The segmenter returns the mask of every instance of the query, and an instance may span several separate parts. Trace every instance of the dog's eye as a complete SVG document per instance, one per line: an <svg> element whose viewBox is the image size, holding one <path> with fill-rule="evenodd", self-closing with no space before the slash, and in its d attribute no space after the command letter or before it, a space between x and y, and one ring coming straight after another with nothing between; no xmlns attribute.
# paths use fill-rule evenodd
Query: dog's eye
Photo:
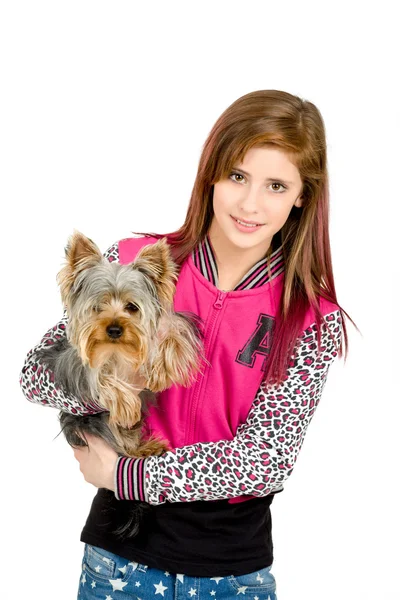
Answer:
<svg viewBox="0 0 400 600"><path fill-rule="evenodd" d="M133 303L128 303L125 307L126 310L130 312L135 312L139 310L139 307Z"/></svg>

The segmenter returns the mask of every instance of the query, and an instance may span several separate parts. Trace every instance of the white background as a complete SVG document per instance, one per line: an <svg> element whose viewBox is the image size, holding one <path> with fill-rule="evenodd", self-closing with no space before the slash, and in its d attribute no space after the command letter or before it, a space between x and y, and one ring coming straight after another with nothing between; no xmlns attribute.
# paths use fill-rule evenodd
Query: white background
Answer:
<svg viewBox="0 0 400 600"><path fill-rule="evenodd" d="M333 365L321 401L293 473L272 505L277 600L400 599L398 494L398 330L399 102L395 87L398 82L398 34L391 2L299 3L242 1L186 2L12 1L1 4L0 21L1 83L0 137L2 262L1 305L2 322L1 367L3 388L1 545L3 574L0 584L1 599L72 600L76 598L83 548L79 537L96 490L83 479L70 447L58 433L57 411L28 403L17 384L26 353L61 316L62 308L55 277L63 261L65 243L75 227L96 241L102 250L134 231L173 231L183 223L203 143L217 118L237 97L258 89L281 89L311 101L321 110L326 125L331 189L331 242L337 299L360 328L360 335L348 320L349 357Z"/></svg>

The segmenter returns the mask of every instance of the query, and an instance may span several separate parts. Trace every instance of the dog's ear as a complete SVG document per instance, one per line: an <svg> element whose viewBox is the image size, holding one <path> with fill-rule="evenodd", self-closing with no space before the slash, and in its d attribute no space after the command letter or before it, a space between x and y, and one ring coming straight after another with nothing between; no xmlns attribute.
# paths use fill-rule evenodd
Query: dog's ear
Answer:
<svg viewBox="0 0 400 600"><path fill-rule="evenodd" d="M176 263L173 261L169 246L165 238L162 238L154 244L148 244L140 249L133 263L131 263L132 268L141 272L151 279L156 288L160 301L168 306L172 304L175 291L175 283L178 277L177 273L178 269Z"/></svg>
<svg viewBox="0 0 400 600"><path fill-rule="evenodd" d="M69 239L65 248L66 263L57 276L57 280L60 286L63 303L67 304L68 298L77 275L86 269L94 266L102 261L103 257L101 252L95 243L78 231L75 230Z"/></svg>
<svg viewBox="0 0 400 600"><path fill-rule="evenodd" d="M187 387L193 384L204 363L212 366L205 357L203 341L204 336L202 322L200 318L192 313L175 312L170 311L160 317L157 333L157 342L153 350L149 370L150 375L146 386L154 393L160 392L176 384Z"/></svg>

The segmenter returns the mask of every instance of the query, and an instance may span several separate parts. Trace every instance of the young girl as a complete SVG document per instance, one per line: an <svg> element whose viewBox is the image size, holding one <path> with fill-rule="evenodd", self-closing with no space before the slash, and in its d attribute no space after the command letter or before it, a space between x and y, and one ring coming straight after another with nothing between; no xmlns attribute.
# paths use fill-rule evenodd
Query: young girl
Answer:
<svg viewBox="0 0 400 600"><path fill-rule="evenodd" d="M206 358L210 363L190 388L175 386L159 394L157 406L152 407L146 420L146 432L169 440L173 450L141 460L118 456L103 440L89 437L89 448L73 450L86 480L99 488L80 538L85 543L78 599L115 599L122 590L125 598L210 598L276 599L276 581L271 572L273 550L270 505L292 472L308 426L318 405L331 363L342 353L342 335L347 346L347 335L343 314L348 315L337 302L332 268L328 226L329 202L325 132L321 114L313 104L283 91L261 90L240 97L219 117L204 146L185 222L178 231L167 234L144 234L116 242L105 254L109 261L132 262L140 248L166 236L180 270L174 301L175 310L195 312L202 320ZM81 398L69 397L53 384L52 374L36 360L36 351L66 333L67 314L28 355L21 374L21 385L27 400L85 415L98 411ZM137 536L123 542L112 532L124 522L132 501L143 500L150 506Z"/></svg>

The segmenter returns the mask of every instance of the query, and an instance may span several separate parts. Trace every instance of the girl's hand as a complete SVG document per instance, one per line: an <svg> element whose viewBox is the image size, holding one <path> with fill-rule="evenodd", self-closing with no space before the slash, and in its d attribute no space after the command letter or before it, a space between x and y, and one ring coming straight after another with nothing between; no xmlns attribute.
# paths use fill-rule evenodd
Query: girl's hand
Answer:
<svg viewBox="0 0 400 600"><path fill-rule="evenodd" d="M105 488L115 492L114 481L114 473L118 455L111 446L102 439L96 436L84 433L89 446L74 448L74 455L80 464L80 469L86 481L98 488Z"/></svg>

